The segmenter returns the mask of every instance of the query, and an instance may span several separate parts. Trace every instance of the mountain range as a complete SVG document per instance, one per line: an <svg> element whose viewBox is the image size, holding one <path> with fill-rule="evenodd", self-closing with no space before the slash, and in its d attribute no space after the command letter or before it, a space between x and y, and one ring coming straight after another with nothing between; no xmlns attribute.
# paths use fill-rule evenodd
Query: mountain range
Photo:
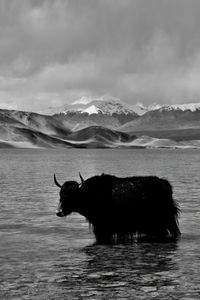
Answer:
<svg viewBox="0 0 200 300"><path fill-rule="evenodd" d="M69 148L73 147L80 148L107 148L126 147L130 148L165 147L169 148L190 147L200 147L200 103L195 103L176 105L164 105L154 104L149 106L145 106L140 103L131 106L123 103L118 99L109 98L107 99L102 98L94 99L83 97L70 104L60 107L50 108L46 111L42 113L37 113L13 110L0 109L0 148L19 147L19 148L36 147L64 147Z"/></svg>
<svg viewBox="0 0 200 300"><path fill-rule="evenodd" d="M104 126L112 129L117 128L126 123L134 120L138 118L138 114L130 107L120 101L116 99L109 98L105 100L101 99L90 99L84 97L74 102L70 105L66 105L56 108L49 108L46 112L49 116L49 114L60 120L69 122L71 125L73 130L77 130L82 129L89 126L96 126L94 125Z"/></svg>

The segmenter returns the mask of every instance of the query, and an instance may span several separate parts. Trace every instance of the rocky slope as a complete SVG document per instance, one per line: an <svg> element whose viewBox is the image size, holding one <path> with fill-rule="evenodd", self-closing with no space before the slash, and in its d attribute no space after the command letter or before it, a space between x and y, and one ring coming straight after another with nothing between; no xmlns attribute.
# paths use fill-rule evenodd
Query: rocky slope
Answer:
<svg viewBox="0 0 200 300"><path fill-rule="evenodd" d="M75 102L76 110L68 109L52 115L47 115L21 111L0 109L0 148L18 147L22 148L47 147L58 147L95 148L138 147L142 148L151 147L167 147L171 148L182 147L195 147L200 148L200 104L170 105L165 106L153 105L148 107L147 112L139 116L134 113L134 111L115 100L91 100L83 98Z"/></svg>
<svg viewBox="0 0 200 300"><path fill-rule="evenodd" d="M71 145L64 141L60 140L60 138L64 137L71 132L69 128L63 123L57 120L50 116L41 115L36 113L19 111L13 110L0 110L0 133L1 147L8 145L12 146L21 147L48 147L65 146L70 147Z"/></svg>

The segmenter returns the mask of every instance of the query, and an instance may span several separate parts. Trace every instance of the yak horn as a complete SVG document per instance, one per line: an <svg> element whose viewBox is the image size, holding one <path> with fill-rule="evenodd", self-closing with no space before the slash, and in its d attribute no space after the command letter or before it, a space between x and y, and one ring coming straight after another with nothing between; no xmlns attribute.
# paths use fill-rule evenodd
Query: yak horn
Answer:
<svg viewBox="0 0 200 300"><path fill-rule="evenodd" d="M54 181L56 185L60 188L62 187L58 182L56 178L56 175L54 173Z"/></svg>
<svg viewBox="0 0 200 300"><path fill-rule="evenodd" d="M79 171L79 176L81 180L81 185L84 186L85 182L80 172Z"/></svg>

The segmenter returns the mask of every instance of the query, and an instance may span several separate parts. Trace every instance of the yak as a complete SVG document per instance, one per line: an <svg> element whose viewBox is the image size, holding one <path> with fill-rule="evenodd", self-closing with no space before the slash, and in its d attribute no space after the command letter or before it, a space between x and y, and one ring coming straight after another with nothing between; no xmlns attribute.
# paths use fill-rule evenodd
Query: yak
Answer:
<svg viewBox="0 0 200 300"><path fill-rule="evenodd" d="M79 172L81 183L74 181L66 181L63 185L59 184L54 173L54 182L60 189L60 199L56 215L60 217L66 216L74 212L78 213L84 216L92 227L97 243L109 243L125 241L145 240L162 241L169 238L177 240L180 235L179 225L178 227L179 205L173 198L172 193L172 187L168 180L154 176L137 176L125 178L120 178L112 175L104 174L92 177L84 180Z"/></svg>

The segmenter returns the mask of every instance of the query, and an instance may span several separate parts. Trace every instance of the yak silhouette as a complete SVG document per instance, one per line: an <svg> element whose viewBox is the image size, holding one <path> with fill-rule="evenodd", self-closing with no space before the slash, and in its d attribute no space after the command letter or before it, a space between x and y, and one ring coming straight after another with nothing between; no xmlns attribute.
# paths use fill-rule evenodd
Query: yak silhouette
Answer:
<svg viewBox="0 0 200 300"><path fill-rule="evenodd" d="M99 176L93 176L85 181L79 172L81 183L74 181L66 181L63 185L59 184L54 173L54 182L60 189L60 198L58 208L56 212L57 216L62 217L70 214L76 212L84 216L92 226L97 243L108 243L141 240L163 241L171 239L176 240L180 235L180 231L178 225L178 218L180 210L178 204L173 198L172 187L168 180L154 176L137 176L124 178L120 178L112 175L103 174Z"/></svg>

